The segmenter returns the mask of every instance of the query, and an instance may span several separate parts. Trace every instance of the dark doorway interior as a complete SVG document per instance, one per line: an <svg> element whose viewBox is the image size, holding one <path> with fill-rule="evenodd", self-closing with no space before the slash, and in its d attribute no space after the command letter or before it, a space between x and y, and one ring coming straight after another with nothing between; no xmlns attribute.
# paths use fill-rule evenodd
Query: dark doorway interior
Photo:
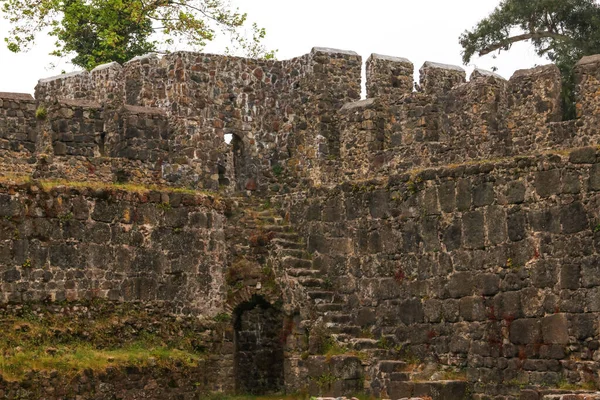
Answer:
<svg viewBox="0 0 600 400"><path fill-rule="evenodd" d="M234 172L234 177L236 185L236 189L240 190L244 190L246 175L245 157L244 144L241 138L237 134L232 134L232 139L230 144L232 147L233 158Z"/></svg>
<svg viewBox="0 0 600 400"><path fill-rule="evenodd" d="M235 337L235 367L236 387L237 393L258 395L278 393L282 392L284 387L283 348L282 332L283 324L283 315L281 311L271 305L261 297L255 295L249 301L242 304L236 309L234 321Z"/></svg>

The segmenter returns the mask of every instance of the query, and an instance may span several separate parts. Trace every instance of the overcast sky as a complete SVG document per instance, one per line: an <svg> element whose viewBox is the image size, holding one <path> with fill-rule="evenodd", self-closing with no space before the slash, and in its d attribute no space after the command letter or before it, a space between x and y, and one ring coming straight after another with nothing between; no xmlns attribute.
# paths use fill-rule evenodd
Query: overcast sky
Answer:
<svg viewBox="0 0 600 400"><path fill-rule="evenodd" d="M408 58L415 64L416 71L426 61L431 61L461 65L460 47L457 39L465 29L472 28L478 20L487 15L498 5L499 0L313 0L292 1L271 0L232 0L233 4L248 13L250 19L267 29L266 46L272 49L278 49L277 59L287 59L307 53L314 46L357 51L366 60L371 53L377 53ZM30 53L14 54L8 51L4 43L0 43L0 91L32 93L38 79L78 69L64 62L59 62L54 70L48 67L58 59L47 55L52 49L53 40L41 37ZM518 69L531 67L549 62L537 58L531 46L524 43L515 45L509 52L502 53L495 60L490 56L474 59L472 65L465 67L469 73L475 66L486 69L496 66L500 75L508 78ZM221 53L226 44L217 42L206 47L205 52ZM0 19L0 37L5 38L9 28L5 19Z"/></svg>

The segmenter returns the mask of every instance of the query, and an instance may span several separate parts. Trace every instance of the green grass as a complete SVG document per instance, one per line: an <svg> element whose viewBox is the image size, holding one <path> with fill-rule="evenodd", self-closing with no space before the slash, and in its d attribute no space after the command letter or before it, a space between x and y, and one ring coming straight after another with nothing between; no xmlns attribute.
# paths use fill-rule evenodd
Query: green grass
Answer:
<svg viewBox="0 0 600 400"><path fill-rule="evenodd" d="M261 396L243 395L236 395L214 394L209 394L201 398L204 400L310 400L316 398L310 396L306 394L290 394L286 395L282 394L278 395L265 395ZM363 394L356 394L353 396L361 400L376 400L375 397Z"/></svg>
<svg viewBox="0 0 600 400"><path fill-rule="evenodd" d="M15 183L13 184L38 183L43 190L48 191L56 187L61 186L83 189L108 190L119 190L136 193L143 194L154 191L195 195L209 195L216 198L220 197L218 193L210 191L157 185L147 185L127 183L116 183L96 181L74 181L63 179L48 179L32 180L29 175L10 174L6 174L0 177L0 183Z"/></svg>
<svg viewBox="0 0 600 400"><path fill-rule="evenodd" d="M20 381L31 371L49 372L54 371L65 377L73 376L87 369L102 371L110 367L143 366L174 367L195 367L204 356L203 347L197 343L197 332L187 328L181 329L175 320L150 315L146 312L123 306L114 307L108 304L94 308L95 319L66 313L60 315L47 312L32 311L25 308L16 314L6 313L0 317L0 374L5 379L11 381Z"/></svg>
<svg viewBox="0 0 600 400"><path fill-rule="evenodd" d="M260 396L246 395L228 395L222 394L216 393L218 394L209 394L204 396L202 400L309 400L312 398L308 395L304 394L294 394L286 395L282 394L278 395L264 395Z"/></svg>
<svg viewBox="0 0 600 400"><path fill-rule="evenodd" d="M9 351L0 357L0 370L4 379L20 381L29 371L55 371L64 376L75 375L82 371L89 369L96 371L101 371L111 366L119 367L128 366L150 366L173 367L180 365L192 367L196 365L201 358L199 355L172 348L160 346L148 346L143 340L117 349L96 349L86 342L70 343L51 348L51 352L46 348L38 346L28 346L15 351Z"/></svg>

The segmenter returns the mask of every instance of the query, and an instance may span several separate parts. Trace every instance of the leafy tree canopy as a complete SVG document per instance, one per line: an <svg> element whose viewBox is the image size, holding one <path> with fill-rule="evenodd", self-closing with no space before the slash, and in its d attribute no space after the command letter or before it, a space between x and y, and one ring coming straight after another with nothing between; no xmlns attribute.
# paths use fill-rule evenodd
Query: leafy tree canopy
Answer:
<svg viewBox="0 0 600 400"><path fill-rule="evenodd" d="M573 97L574 82L572 72L573 66L582 56L600 53L600 6L593 0L502 0L497 8L487 17L481 20L471 31L467 30L458 38L463 49L462 55L464 64L469 64L474 55L483 56L498 51L509 50L514 43L530 40L539 56L546 57L556 64L561 71L563 79L563 103L565 118L570 119L574 114L574 101Z"/></svg>
<svg viewBox="0 0 600 400"><path fill-rule="evenodd" d="M3 0L1 11L13 28L5 40L9 49L14 52L26 51L34 44L36 35L47 31L56 38L55 49L50 54L61 57L73 55L71 63L89 69L104 63L114 61L122 63L136 56L160 49L170 48L176 41L200 51L219 32L230 35L232 44L228 51L238 51L249 57L274 58L274 52L267 52L261 41L265 35L265 30L253 24L249 38L244 33L244 26L247 20L247 15L231 8L227 0Z"/></svg>
<svg viewBox="0 0 600 400"><path fill-rule="evenodd" d="M464 32L460 38L460 43L463 48L462 56L465 64L469 63L475 54L482 56L497 51L507 50L516 42L531 40L539 56L546 56L553 61L558 61L567 58L578 58L587 54L600 53L600 6L593 0L503 0L500 4L490 15L479 22L473 30Z"/></svg>

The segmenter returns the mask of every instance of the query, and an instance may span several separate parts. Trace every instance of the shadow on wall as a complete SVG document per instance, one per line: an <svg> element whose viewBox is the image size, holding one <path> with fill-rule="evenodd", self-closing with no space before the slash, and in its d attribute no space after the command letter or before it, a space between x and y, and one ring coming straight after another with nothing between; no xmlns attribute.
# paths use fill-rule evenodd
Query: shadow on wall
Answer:
<svg viewBox="0 0 600 400"><path fill-rule="evenodd" d="M284 345L282 341L283 321L283 312L269 303L263 297L255 295L248 301L243 303L237 307L234 313L235 350L234 361L234 369L237 393L257 395L270 394L282 392L284 388Z"/></svg>
<svg viewBox="0 0 600 400"><path fill-rule="evenodd" d="M248 154L245 143L237 134L231 133L224 134L224 141L229 147L229 153L227 165L218 165L219 181L219 186L230 186L231 182L234 181L234 189L237 191L252 190L257 190L256 175L256 171L253 170L253 164L248 158Z"/></svg>

